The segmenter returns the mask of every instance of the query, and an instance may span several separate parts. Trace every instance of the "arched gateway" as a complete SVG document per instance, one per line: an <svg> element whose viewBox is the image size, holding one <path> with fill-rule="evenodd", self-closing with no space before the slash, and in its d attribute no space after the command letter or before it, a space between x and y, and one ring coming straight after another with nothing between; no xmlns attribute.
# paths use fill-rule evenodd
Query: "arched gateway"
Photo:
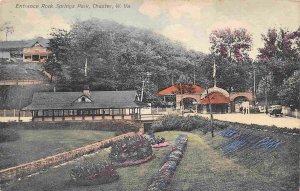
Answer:
<svg viewBox="0 0 300 191"><path fill-rule="evenodd" d="M220 113L235 112L240 106L240 102L247 101L252 104L254 100L253 94L250 92L235 92L229 93L225 90L221 88L217 87L212 87L207 90L195 84L176 84L169 87L158 92L158 95L163 96L165 101L167 96L173 96L175 99L176 109L181 109L182 107L186 109L188 107L186 103L195 107L200 106L198 111L205 113L209 112L209 104L213 105L212 106L212 112L216 113Z"/></svg>

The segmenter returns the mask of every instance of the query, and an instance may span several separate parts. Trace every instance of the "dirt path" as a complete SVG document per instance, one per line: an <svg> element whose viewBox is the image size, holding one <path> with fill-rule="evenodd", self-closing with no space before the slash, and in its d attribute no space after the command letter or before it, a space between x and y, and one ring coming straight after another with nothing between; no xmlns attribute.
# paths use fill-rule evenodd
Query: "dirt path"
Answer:
<svg viewBox="0 0 300 191"><path fill-rule="evenodd" d="M274 125L278 127L285 128L283 127L292 128L299 128L300 130L300 119L293 118L284 116L285 117L271 117L265 114L248 114L244 115L244 114L235 113L233 114L215 114L213 115L214 119L216 119L224 121L236 122L240 123L249 124L266 125L270 126ZM210 116L207 114L198 114L198 115L209 118L208 117Z"/></svg>

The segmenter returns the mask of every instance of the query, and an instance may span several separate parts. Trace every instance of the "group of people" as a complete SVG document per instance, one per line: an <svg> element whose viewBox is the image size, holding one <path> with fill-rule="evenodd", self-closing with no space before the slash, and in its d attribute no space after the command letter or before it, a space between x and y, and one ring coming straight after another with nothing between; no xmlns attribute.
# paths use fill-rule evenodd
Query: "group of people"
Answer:
<svg viewBox="0 0 300 191"><path fill-rule="evenodd" d="M250 112L249 113L249 108L245 107L241 106L243 107L240 107L240 112L244 114L249 114Z"/></svg>

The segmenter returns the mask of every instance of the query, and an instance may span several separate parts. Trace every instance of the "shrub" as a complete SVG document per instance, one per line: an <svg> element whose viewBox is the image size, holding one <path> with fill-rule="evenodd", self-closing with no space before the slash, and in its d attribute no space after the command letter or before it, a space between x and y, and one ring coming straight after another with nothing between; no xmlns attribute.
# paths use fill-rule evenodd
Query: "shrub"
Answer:
<svg viewBox="0 0 300 191"><path fill-rule="evenodd" d="M170 115L168 116L161 117L159 121L155 122L151 125L150 132L151 133L162 131L180 130L181 131L191 131L196 129L199 130L203 131L205 133L209 131L210 127L210 120L206 118L198 116L189 116L185 117L181 116ZM275 126L267 126L251 124L251 125L224 121L214 120L213 122L213 126L215 130L226 129L224 128L231 127L236 127L248 129L262 130L266 131L270 131L278 133L287 133L297 135L299 135L300 131L300 129L294 128L295 129L283 128L279 128Z"/></svg>
<svg viewBox="0 0 300 191"><path fill-rule="evenodd" d="M6 128L0 128L0 143L2 142L13 141L17 141L15 140L19 139L19 134L18 134L16 129Z"/></svg>
<svg viewBox="0 0 300 191"><path fill-rule="evenodd" d="M86 185L101 184L113 182L119 178L119 176L114 168L112 164L106 161L102 162L88 161L84 161L84 162L74 167L71 171L71 179L77 184L82 185Z"/></svg>
<svg viewBox="0 0 300 191"><path fill-rule="evenodd" d="M152 155L152 148L150 143L147 139L140 135L136 135L133 137L127 137L114 143L113 143L109 157L112 161L114 163L122 163L126 161L132 161L144 159L149 156Z"/></svg>
<svg viewBox="0 0 300 191"><path fill-rule="evenodd" d="M149 136L149 140L152 145L163 143L165 142L165 138L158 136L153 135L155 134L150 134Z"/></svg>

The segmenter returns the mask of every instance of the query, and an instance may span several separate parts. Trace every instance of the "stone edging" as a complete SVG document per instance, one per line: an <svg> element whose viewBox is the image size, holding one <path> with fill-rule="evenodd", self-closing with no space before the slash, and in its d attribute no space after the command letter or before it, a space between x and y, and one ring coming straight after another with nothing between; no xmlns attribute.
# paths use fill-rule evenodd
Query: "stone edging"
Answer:
<svg viewBox="0 0 300 191"><path fill-rule="evenodd" d="M129 133L121 135L92 144L85 146L69 151L61 153L51 156L38 160L23 164L13 167L1 170L0 171L0 182L12 180L19 177L31 174L40 170L46 169L52 166L61 164L79 157L84 155L95 151L99 149L107 147L111 145L111 143L124 138L124 137L128 136L132 137L136 134L133 132L129 132Z"/></svg>

